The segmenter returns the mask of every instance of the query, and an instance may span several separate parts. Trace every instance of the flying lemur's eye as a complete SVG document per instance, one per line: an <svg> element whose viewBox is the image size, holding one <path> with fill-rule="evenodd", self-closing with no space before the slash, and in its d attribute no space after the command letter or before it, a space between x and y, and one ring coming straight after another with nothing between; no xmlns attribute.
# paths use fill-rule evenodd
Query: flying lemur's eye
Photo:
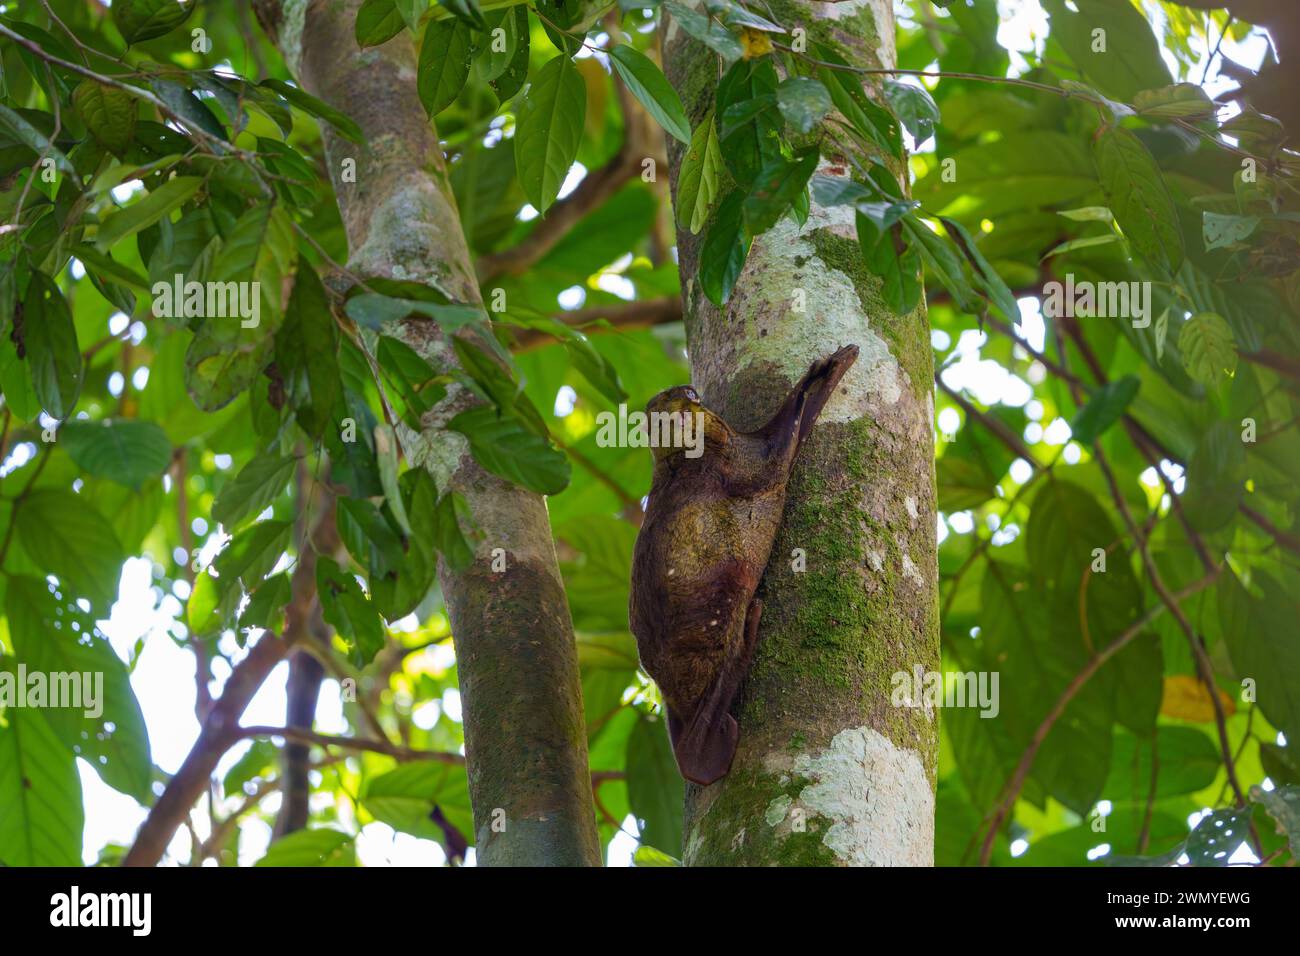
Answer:
<svg viewBox="0 0 1300 956"><path fill-rule="evenodd" d="M689 386L685 388L685 393L686 398L693 402L698 402L699 398L697 393L693 387Z"/></svg>

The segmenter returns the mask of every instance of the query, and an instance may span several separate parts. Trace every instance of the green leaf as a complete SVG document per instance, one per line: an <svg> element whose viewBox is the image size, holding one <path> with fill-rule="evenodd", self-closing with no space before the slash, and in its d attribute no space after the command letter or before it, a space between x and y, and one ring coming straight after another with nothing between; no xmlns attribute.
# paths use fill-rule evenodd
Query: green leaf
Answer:
<svg viewBox="0 0 1300 956"><path fill-rule="evenodd" d="M748 188L766 162L780 155L779 142L780 123L778 110L762 109L748 114L745 120L732 128L726 121L722 124L729 127L721 132L723 159L739 186ZM726 119L729 110L742 108L747 103L761 106L769 96L774 104L779 79L768 56L757 60L739 60L730 67L719 83L717 89L715 117Z"/></svg>
<svg viewBox="0 0 1300 956"><path fill-rule="evenodd" d="M586 93L584 81L569 58L561 54L548 62L539 72L526 93L518 112L514 144L516 163L520 184L529 202L543 214L555 200L575 159L582 137L586 111Z"/></svg>
<svg viewBox="0 0 1300 956"><path fill-rule="evenodd" d="M1227 867L1230 859L1240 846L1249 839L1249 823L1251 808L1239 809L1219 809L1205 815L1198 823L1188 838L1183 848L1192 866L1203 867Z"/></svg>
<svg viewBox="0 0 1300 956"><path fill-rule="evenodd" d="M1085 445L1094 444L1105 432L1122 417L1139 390L1140 380L1137 376L1129 375L1113 381L1095 390L1085 406L1070 423L1073 439Z"/></svg>
<svg viewBox="0 0 1300 956"><path fill-rule="evenodd" d="M1205 91L1198 85L1191 83L1179 83L1173 85L1137 92L1133 99L1133 106L1138 115L1158 119L1204 119L1215 115L1216 106Z"/></svg>
<svg viewBox="0 0 1300 956"><path fill-rule="evenodd" d="M1095 221L1110 223L1114 222L1114 215L1108 207L1102 206L1090 206L1069 210L1058 211L1058 215L1074 221L1090 222Z"/></svg>
<svg viewBox="0 0 1300 956"><path fill-rule="evenodd" d="M1254 680L1258 706L1271 725L1286 735L1288 751L1295 752L1296 741L1300 739L1300 647L1294 639L1295 625L1300 608L1296 595L1271 575L1255 569L1252 573L1252 584L1258 588L1258 597L1246 591L1234 573L1226 572L1217 586L1218 614L1233 668L1240 678Z"/></svg>
<svg viewBox="0 0 1300 956"><path fill-rule="evenodd" d="M672 0L668 0L662 5L686 33L707 46L722 57L724 62L729 64L741 58L743 54L743 50L736 36L720 24L703 13L689 8Z"/></svg>
<svg viewBox="0 0 1300 956"><path fill-rule="evenodd" d="M282 493L296 466L296 459L282 456L275 452L267 452L254 457L243 467L235 478L227 482L218 493L212 507L212 516L229 531L234 531L248 516L260 514Z"/></svg>
<svg viewBox="0 0 1300 956"><path fill-rule="evenodd" d="M1141 255L1156 265L1177 273L1184 259L1184 245L1174 206L1160 170L1150 152L1134 133L1119 127L1106 127L1094 140L1093 155L1098 174L1110 208L1125 235Z"/></svg>
<svg viewBox="0 0 1300 956"><path fill-rule="evenodd" d="M383 624L378 611L362 590L355 577L342 569L332 558L322 556L317 559L316 578L322 611L325 618L349 646L350 658L355 666L362 667L369 663L383 646L385 633Z"/></svg>
<svg viewBox="0 0 1300 956"><path fill-rule="evenodd" d="M292 522L269 520L254 525L237 533L226 547L213 561L213 566L220 576L219 583L223 591L236 580L241 580L249 591L256 589L266 575L272 570L287 548L292 534Z"/></svg>
<svg viewBox="0 0 1300 956"><path fill-rule="evenodd" d="M421 530L406 540L404 549L377 511L374 517L383 524L376 524L372 518L355 511L362 526L359 530L368 539L370 547L369 561L361 561L369 567L373 601L387 620L397 620L412 612L424 599L433 585L437 569L436 547L443 530L437 500L437 488L431 476L423 468L413 468L404 473L399 480L399 490L412 525Z"/></svg>
<svg viewBox="0 0 1300 956"><path fill-rule="evenodd" d="M477 0L438 0L439 5L450 12L453 16L474 28L481 31L486 29L486 24Z"/></svg>
<svg viewBox="0 0 1300 956"><path fill-rule="evenodd" d="M5 602L10 635L17 659L26 665L28 672L46 673L52 689L59 674L82 674L80 697L71 707L49 705L42 714L69 751L83 757L108 785L146 804L152 801L152 765L148 735L142 713L130 683L130 673L104 637L98 633L93 616L82 611L67 593L56 599L47 580L15 574L9 578Z"/></svg>
<svg viewBox="0 0 1300 956"><path fill-rule="evenodd" d="M635 867L678 867L682 865L680 861L651 846L639 846L635 852L633 862Z"/></svg>
<svg viewBox="0 0 1300 956"><path fill-rule="evenodd" d="M1292 786L1283 786L1267 791L1258 785L1250 787L1249 795L1251 800L1263 806L1278 825L1279 830L1287 835L1288 843L1293 860L1300 858L1300 787Z"/></svg>
<svg viewBox="0 0 1300 956"><path fill-rule="evenodd" d="M458 572L466 570L473 561L474 553L472 547L461 531L458 515L459 496L452 492L448 492L439 499L437 507L437 519L435 523L437 548L452 569Z"/></svg>
<svg viewBox="0 0 1300 956"><path fill-rule="evenodd" d="M627 776L628 798L632 812L641 823L640 842L671 856L680 856L682 850L683 814L685 786L678 770L663 721L653 717L643 716L632 729L627 748Z"/></svg>
<svg viewBox="0 0 1300 956"><path fill-rule="evenodd" d="M924 263L928 274L939 281L950 294L955 305L963 311L977 314L982 311L980 299L967 279L954 249L922 221L910 214L902 218L901 225L911 238Z"/></svg>
<svg viewBox="0 0 1300 956"><path fill-rule="evenodd" d="M354 32L358 46L363 48L382 44L398 34L405 25L402 17L393 0L364 0L357 13Z"/></svg>
<svg viewBox="0 0 1300 956"><path fill-rule="evenodd" d="M557 494L569 484L570 466L566 457L552 447L549 441L537 434L516 417L500 415L495 408L479 407L460 413L448 423L447 428L464 434L468 438L472 455L486 470L537 493L550 495Z"/></svg>
<svg viewBox="0 0 1300 956"><path fill-rule="evenodd" d="M320 438L326 429L334 425L334 414L341 401L343 389L339 368L338 351L339 332L323 286L311 264L303 260L299 265L284 320L275 337L276 364L285 383L300 425L312 438Z"/></svg>
<svg viewBox="0 0 1300 956"><path fill-rule="evenodd" d="M902 81L890 80L885 83L885 97L890 107L913 137L918 147L931 138L940 119L939 108L928 91L918 85Z"/></svg>
<svg viewBox="0 0 1300 956"><path fill-rule="evenodd" d="M699 275L701 286L709 300L720 307L728 300L745 262L751 241L744 228L743 211L746 198L743 191L736 189L729 193L722 201L701 245Z"/></svg>
<svg viewBox="0 0 1300 956"><path fill-rule="evenodd" d="M402 832L441 842L445 838L440 828L431 818L433 808L440 808L451 823L464 834L472 835L474 831L469 803L467 774L463 766L435 761L420 761L406 764L368 779L362 797L362 804L376 819Z"/></svg>
<svg viewBox="0 0 1300 956"><path fill-rule="evenodd" d="M787 212L798 197L805 194L808 182L819 161L818 150L810 149L790 161L779 158L768 162L759 173L743 205L743 216L747 233L752 237L769 230Z"/></svg>
<svg viewBox="0 0 1300 956"><path fill-rule="evenodd" d="M295 106L316 118L328 122L341 135L357 144L362 144L366 141L362 130L351 118L317 98L297 87L278 79L267 79L258 84L262 87L270 89L279 94Z"/></svg>
<svg viewBox="0 0 1300 956"><path fill-rule="evenodd" d="M225 128L215 115L202 100L198 98L192 90L170 80L154 79L151 84L159 99L186 124L219 139L228 139Z"/></svg>
<svg viewBox="0 0 1300 956"><path fill-rule="evenodd" d="M419 97L428 115L434 117L457 99L468 78L472 58L473 29L460 19L447 19L428 23L421 47L417 71L417 86Z"/></svg>
<svg viewBox="0 0 1300 956"><path fill-rule="evenodd" d="M276 345L272 335L283 319L281 303L283 279L291 273L298 253L289 216L279 204L262 204L247 211L234 223L207 273L209 295L219 288L227 289L225 315L206 315L187 349L185 383L196 404L206 411L219 409L250 388L270 362ZM250 304L248 317L229 304L238 288L229 283L257 283L259 298Z"/></svg>
<svg viewBox="0 0 1300 956"><path fill-rule="evenodd" d="M679 223L693 234L698 234L708 220L718 195L723 162L712 111L710 112L695 130L688 148L683 156L679 170L676 208Z"/></svg>
<svg viewBox="0 0 1300 956"><path fill-rule="evenodd" d="M512 8L503 21L502 26L506 30L512 53L508 64L500 74L489 79L489 83L499 99L503 103L515 96L522 87L527 78L529 64L530 30L528 19L528 9L526 5L520 5Z"/></svg>
<svg viewBox="0 0 1300 956"><path fill-rule="evenodd" d="M1003 314L1006 319L1014 324L1019 322L1020 314L1016 298L1006 283L980 250L975 239L967 229L955 220L940 217L941 222L971 267L977 284L987 297Z"/></svg>
<svg viewBox="0 0 1300 956"><path fill-rule="evenodd" d="M920 275L921 261L916 249L905 241L901 224L891 225L883 236L870 217L859 211L855 217L858 239L866 264L872 273L883 278L882 296L885 303L893 313L900 316L909 314L919 303L922 291Z"/></svg>
<svg viewBox="0 0 1300 956"><path fill-rule="evenodd" d="M142 199L123 208L106 219L99 225L95 240L96 249L103 252L121 240L154 224L191 199L202 185L201 177L179 176L168 180Z"/></svg>
<svg viewBox="0 0 1300 956"><path fill-rule="evenodd" d="M63 294L56 284L43 273L34 271L29 282L24 302L21 323L22 352L29 366L33 388L43 407L50 416L62 420L71 415L81 391L83 375L82 358L72 317ZM18 336L19 323L16 319L14 335Z"/></svg>
<svg viewBox="0 0 1300 956"><path fill-rule="evenodd" d="M1183 499L1184 510L1191 524L1198 530L1206 532L1218 530L1231 521L1245 492L1246 456L1239 432L1232 423L1220 420L1205 429L1187 462L1187 483Z"/></svg>
<svg viewBox="0 0 1300 956"><path fill-rule="evenodd" d="M52 159L58 168L67 174L75 176L76 170L66 155L55 146L49 137L32 125L18 113L0 103L0 129L7 129L16 141L29 147L40 156Z"/></svg>
<svg viewBox="0 0 1300 956"><path fill-rule="evenodd" d="M1255 232L1260 222L1260 218L1256 216L1245 216L1215 213L1207 211L1203 213L1203 235L1206 252L1228 247L1245 241Z"/></svg>
<svg viewBox="0 0 1300 956"><path fill-rule="evenodd" d="M1116 733L1111 771L1104 790L1105 798L1112 800L1129 800L1145 802L1152 789L1152 745L1154 741L1156 778L1155 795L1156 799L1194 793L1212 785L1222 765L1222 760L1214 741L1202 731L1186 726L1160 726L1154 740L1138 738L1129 733Z"/></svg>
<svg viewBox="0 0 1300 956"><path fill-rule="evenodd" d="M244 786L260 776L269 776L269 771L278 765L279 750L269 739L259 739L253 741L247 750L227 772L222 781L222 790L225 797L241 796L245 794Z"/></svg>
<svg viewBox="0 0 1300 956"><path fill-rule="evenodd" d="M13 519L19 540L28 555L41 569L57 575L78 596L88 598L97 609L106 610L117 598L121 566L125 557L110 524L86 501L74 492L51 488L38 488L27 495L15 508Z"/></svg>
<svg viewBox="0 0 1300 956"><path fill-rule="evenodd" d="M1182 355L1184 368L1193 379L1212 389L1225 377L1234 374L1237 366L1237 352L1231 327L1221 316L1212 312L1202 312L1189 319L1180 329L1177 342Z"/></svg>
<svg viewBox="0 0 1300 956"><path fill-rule="evenodd" d="M691 140L691 129L678 94L669 83L659 66L628 44L619 44L610 51L610 61L628 88L647 111L669 134L681 142L689 144Z"/></svg>
<svg viewBox="0 0 1300 956"><path fill-rule="evenodd" d="M350 867L356 865L354 836L332 829L323 828L319 829L303 829L277 839L271 844L264 856L255 863L255 867Z"/></svg>
<svg viewBox="0 0 1300 956"><path fill-rule="evenodd" d="M283 610L292 597L292 585L290 575L286 572L281 572L270 577L257 588L239 614L239 626L241 630L266 629L273 631L280 631L283 625ZM202 577L212 580L207 574Z"/></svg>
<svg viewBox="0 0 1300 956"><path fill-rule="evenodd" d="M81 786L74 757L54 733L38 709L10 707L5 711L5 724L0 726L0 806L6 808L0 816L0 864L9 867L80 867L84 817ZM15 664L11 658L0 658L0 681L17 683Z"/></svg>
<svg viewBox="0 0 1300 956"><path fill-rule="evenodd" d="M95 422L75 420L67 422L59 431L58 438L74 461L85 471L94 476L108 478L128 487L138 489L145 481L162 473L171 461L172 447L165 433L156 423L123 419L107 419Z"/></svg>
<svg viewBox="0 0 1300 956"><path fill-rule="evenodd" d="M385 493L385 500L403 532L408 536L414 533L405 508L398 481L398 452L397 441L392 427L384 423L376 425L373 431L374 441L381 483Z"/></svg>
<svg viewBox="0 0 1300 956"><path fill-rule="evenodd" d="M113 22L126 41L130 45L163 36L182 24L190 15L197 4L193 1L178 4L177 0L115 0L111 9Z"/></svg>
<svg viewBox="0 0 1300 956"><path fill-rule="evenodd" d="M86 78L72 92L72 103L94 138L109 151L121 158L134 139L137 117L136 101L132 95L116 87L106 85Z"/></svg>
<svg viewBox="0 0 1300 956"><path fill-rule="evenodd" d="M820 80L796 76L781 82L776 92L778 108L788 123L802 134L808 134L834 107L829 93Z"/></svg>
<svg viewBox="0 0 1300 956"><path fill-rule="evenodd" d="M1066 0L1043 0L1042 5L1051 16L1051 38L1059 43L1083 74L1107 96L1123 101L1131 100L1138 91L1167 86L1171 80L1160 54L1160 47L1146 18L1133 7L1129 0L1074 0L1067 9ZM1104 43L1104 47L1098 44L1099 37Z"/></svg>

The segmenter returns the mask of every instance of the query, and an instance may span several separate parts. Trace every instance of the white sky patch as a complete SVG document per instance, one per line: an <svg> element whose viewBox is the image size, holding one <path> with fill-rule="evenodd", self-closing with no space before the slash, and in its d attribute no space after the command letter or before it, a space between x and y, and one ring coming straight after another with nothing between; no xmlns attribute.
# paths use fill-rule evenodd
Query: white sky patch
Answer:
<svg viewBox="0 0 1300 956"><path fill-rule="evenodd" d="M554 405L554 415L558 418L564 418L572 413L576 405L577 396L575 391L571 386L563 385L558 389Z"/></svg>
<svg viewBox="0 0 1300 956"><path fill-rule="evenodd" d="M585 303L587 294L585 289L581 286L576 285L564 290L557 295L557 301L561 308L568 310L573 310L579 308Z"/></svg>

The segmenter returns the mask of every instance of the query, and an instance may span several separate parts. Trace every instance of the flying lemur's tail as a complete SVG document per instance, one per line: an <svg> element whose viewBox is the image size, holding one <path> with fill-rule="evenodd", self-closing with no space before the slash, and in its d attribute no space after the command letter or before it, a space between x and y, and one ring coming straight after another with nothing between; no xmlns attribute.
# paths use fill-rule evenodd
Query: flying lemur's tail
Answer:
<svg viewBox="0 0 1300 956"><path fill-rule="evenodd" d="M764 428L770 441L785 443L796 420L798 421L798 432L795 453L807 437L823 409L832 396L839 382L858 357L860 349L855 345L849 345L841 348L829 356L813 362L798 384L792 389L783 406Z"/></svg>
<svg viewBox="0 0 1300 956"><path fill-rule="evenodd" d="M860 349L855 345L848 345L841 348L831 355L812 364L800 383L799 390L804 396L804 406L800 419L799 445L803 443L824 407L833 395L836 387L844 375L856 360Z"/></svg>

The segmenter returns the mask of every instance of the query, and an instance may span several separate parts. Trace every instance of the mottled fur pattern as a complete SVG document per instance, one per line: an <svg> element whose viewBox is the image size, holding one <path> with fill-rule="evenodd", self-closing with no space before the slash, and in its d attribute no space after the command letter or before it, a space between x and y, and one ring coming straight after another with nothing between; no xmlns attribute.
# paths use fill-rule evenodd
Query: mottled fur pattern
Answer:
<svg viewBox="0 0 1300 956"><path fill-rule="evenodd" d="M669 733L680 770L686 779L706 786L728 773L739 739L739 726L729 711L753 659L762 604L755 596L780 525L791 467L800 446L843 375L858 357L858 347L850 345L813 364L769 422L755 432L739 433L701 404L692 386L679 386L656 395L646 411L705 415L704 455L691 459L681 449L659 448L644 522L634 549L630 614L643 668L658 684L666 704Z"/></svg>

